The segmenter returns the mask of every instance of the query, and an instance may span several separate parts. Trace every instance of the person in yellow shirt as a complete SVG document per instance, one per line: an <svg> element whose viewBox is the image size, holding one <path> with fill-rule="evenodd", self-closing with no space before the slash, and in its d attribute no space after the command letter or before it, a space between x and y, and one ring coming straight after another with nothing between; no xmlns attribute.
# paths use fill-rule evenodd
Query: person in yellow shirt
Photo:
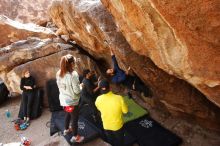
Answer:
<svg viewBox="0 0 220 146"><path fill-rule="evenodd" d="M128 113L128 108L124 101L122 96L114 94L111 90L110 92L110 86L108 81L107 80L103 80L99 83L99 87L101 91L102 95L98 96L95 102L95 104L97 108L100 112L103 125L108 142L113 146L122 146L124 145L123 138L124 134L123 125L124 124L122 115Z"/></svg>

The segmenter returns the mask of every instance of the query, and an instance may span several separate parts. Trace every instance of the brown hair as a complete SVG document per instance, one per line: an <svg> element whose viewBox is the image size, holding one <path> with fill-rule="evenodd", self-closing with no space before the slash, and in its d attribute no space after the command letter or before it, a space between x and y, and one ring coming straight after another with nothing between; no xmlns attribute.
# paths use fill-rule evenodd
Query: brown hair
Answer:
<svg viewBox="0 0 220 146"><path fill-rule="evenodd" d="M72 55L69 54L61 57L60 66L60 72L59 76L61 77L65 77L63 76L68 72L70 72L70 74L73 70L73 66L71 66L75 63L74 58Z"/></svg>
<svg viewBox="0 0 220 146"><path fill-rule="evenodd" d="M27 72L31 72L27 69L24 69L22 72L22 77L25 77L25 73Z"/></svg>

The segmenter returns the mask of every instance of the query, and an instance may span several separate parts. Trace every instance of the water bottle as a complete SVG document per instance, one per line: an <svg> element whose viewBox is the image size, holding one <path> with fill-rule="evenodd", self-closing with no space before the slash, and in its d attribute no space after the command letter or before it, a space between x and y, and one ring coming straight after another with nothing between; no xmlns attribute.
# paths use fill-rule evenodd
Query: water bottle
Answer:
<svg viewBox="0 0 220 146"><path fill-rule="evenodd" d="M11 114L8 109L7 109L5 113L6 117L9 118L11 117Z"/></svg>

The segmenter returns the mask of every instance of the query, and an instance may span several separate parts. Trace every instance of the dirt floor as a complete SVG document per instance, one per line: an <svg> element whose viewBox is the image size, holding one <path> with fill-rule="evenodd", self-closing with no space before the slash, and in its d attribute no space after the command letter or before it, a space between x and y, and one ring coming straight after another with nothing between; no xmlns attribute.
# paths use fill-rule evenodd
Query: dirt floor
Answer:
<svg viewBox="0 0 220 146"><path fill-rule="evenodd" d="M49 136L49 128L45 125L50 119L50 113L48 109L44 109L44 111L41 117L37 119L32 121L30 126L27 130L23 131L16 131L13 126L12 120L17 118L20 102L20 98L13 98L8 101L4 104L0 106L0 117L1 121L0 128L0 143L7 144L7 143L18 142L21 140L19 135L23 135L27 137L31 140L33 146L69 146L61 136L56 135L52 137ZM137 102L142 104L142 106L147 107L150 112L151 116L158 121L164 126L172 131L178 135L183 138L183 144L180 146L220 146L220 133L218 133L204 129L197 125L193 125L189 122L185 120L176 118L166 113L161 112L156 109L151 107L150 104L144 103L138 98L135 98ZM85 146L108 146L101 139L97 139L89 143L82 145ZM5 111L8 109L11 113L11 117L9 120L5 115Z"/></svg>
<svg viewBox="0 0 220 146"><path fill-rule="evenodd" d="M17 98L11 99L4 104L0 106L0 115L1 119L0 130L0 143L6 144L9 143L16 142L20 142L20 136L22 135L30 139L31 141L31 145L34 146L68 146L68 144L63 137L58 135L58 134L51 137L49 135L49 129L46 125L46 124L50 119L51 114L48 109L44 109L44 110L41 117L35 120L31 121L31 125L24 131L16 131L13 126L12 120L16 119L18 114L20 103L20 99L18 96ZM108 146L101 139L97 139L89 143L82 145L83 146ZM8 119L5 115L5 110L9 110L11 113L11 118Z"/></svg>

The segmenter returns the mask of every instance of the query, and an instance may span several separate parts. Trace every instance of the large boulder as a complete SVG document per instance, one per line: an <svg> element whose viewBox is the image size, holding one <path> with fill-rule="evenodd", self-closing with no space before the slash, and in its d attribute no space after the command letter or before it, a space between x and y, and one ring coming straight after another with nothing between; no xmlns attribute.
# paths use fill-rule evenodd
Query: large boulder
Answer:
<svg viewBox="0 0 220 146"><path fill-rule="evenodd" d="M37 24L24 24L17 21L12 20L7 17L3 15L0 15L0 36L2 36L0 40L0 48L8 45L14 42L16 42L20 40L24 40L28 38L29 37L38 37L42 39L47 38L53 38L57 36L50 30L50 29L36 25Z"/></svg>
<svg viewBox="0 0 220 146"><path fill-rule="evenodd" d="M199 0L185 1L153 0L149 1L133 0L125 0L117 1L101 0L102 2L114 17L115 21L134 51L140 54L151 58L152 61L160 68L172 75L185 80L198 89L213 103L220 107L220 68L218 67L220 63L220 21L219 0L211 0L205 1Z"/></svg>
<svg viewBox="0 0 220 146"><path fill-rule="evenodd" d="M49 55L60 51L65 48L66 49L67 49L71 46L70 45L62 44L61 40L57 39L49 39L51 38L45 39L34 38L30 38L27 40L23 40L13 43L10 45L0 49L0 72L5 72L9 71L13 68L21 64L23 64L29 61ZM57 40L58 42L55 41Z"/></svg>
<svg viewBox="0 0 220 146"><path fill-rule="evenodd" d="M45 24L48 20L49 22L49 18L47 14L47 9L51 3L53 1L49 0L1 0L0 3L0 14L5 15L10 18L14 20L18 21L22 23L33 23L41 25Z"/></svg>
<svg viewBox="0 0 220 146"><path fill-rule="evenodd" d="M59 65L60 59L63 55L70 54L74 55L75 57L80 58L81 62L77 65L82 69L89 69L98 71L94 62L87 57L88 56L81 55L77 53L79 51L64 50L63 51L47 56L37 59L33 61L28 62L22 65L16 67L11 71L8 73L7 74L7 85L9 85L10 89L15 92L21 93L21 92L20 88L19 88L22 71L25 69L29 69L31 73L36 80L36 83L37 87L42 87L46 93L47 90L46 89L47 81L51 80L56 78L56 73L59 69ZM48 106L48 102L46 98L44 100L44 104ZM80 73L80 72L78 69L77 71Z"/></svg>
<svg viewBox="0 0 220 146"><path fill-rule="evenodd" d="M115 23L112 16L102 4L97 0L86 1L82 0L75 1L63 0L58 0L53 2L53 3L49 10L50 15L54 22L59 28L56 35L61 35L65 34L69 36L69 38L75 41L97 59L102 60L101 64L103 69L110 66L110 57L109 48L113 48L120 65L125 70L129 65L141 79L152 88L155 101L159 101L171 112L176 115L182 116L186 115L198 121L199 123L211 128L220 130L219 121L220 123L220 109L214 106L198 91L186 82L175 77L174 74L179 78L178 73L182 71L181 67L184 66L186 61L181 62L181 58L184 58L183 46L181 42L176 41L176 37L170 37L169 35L172 30L165 27L161 27L163 28L158 35L154 33L154 35L148 37L151 45L150 47L145 42L139 44L138 48L134 46L135 42L144 39L143 34L145 37L145 26L141 25L143 30L124 32L119 30L118 26L125 21L126 17ZM156 21L158 26L161 26L159 22L161 21L158 16L152 15L152 19ZM120 5L121 1L117 1L116 5L118 10L124 11L125 9ZM141 23L145 20L145 16L141 19L135 19L135 24ZM131 11L133 17L140 17L132 13L138 11L135 9ZM181 52L173 52L171 48L177 48ZM168 49L168 54L163 54L163 50ZM175 60L175 57L179 62L172 63L171 60ZM112 1L109 1L109 6L106 1L106 6L110 7ZM130 34L132 38L127 37L126 33ZM151 51L146 51L145 48L151 48ZM146 26L149 30L147 31L154 31ZM174 65L178 65L177 69L175 69ZM131 25L132 27L134 22L132 22ZM138 38L134 39L136 35ZM168 41L166 37L170 38ZM170 53L172 57L169 58ZM162 62L160 64L156 62ZM105 43L106 40L108 44Z"/></svg>
<svg viewBox="0 0 220 146"><path fill-rule="evenodd" d="M99 70L94 61L85 55L79 53L79 52L76 48L74 49L71 45L63 43L61 39L46 39L42 40L38 38L30 38L29 40L21 41L15 43L7 47L8 52L0 54L0 77L4 82L8 88L12 93L21 93L20 86L20 82L23 69L29 69L31 73L36 80L37 87L44 88L44 92L45 90L47 81L51 79L55 79L56 72L58 72L60 59L63 55L70 54L74 55L77 59L77 64L76 68L80 75L83 69L88 69L95 70L97 74L99 74ZM47 99L45 98L44 102L47 106Z"/></svg>

